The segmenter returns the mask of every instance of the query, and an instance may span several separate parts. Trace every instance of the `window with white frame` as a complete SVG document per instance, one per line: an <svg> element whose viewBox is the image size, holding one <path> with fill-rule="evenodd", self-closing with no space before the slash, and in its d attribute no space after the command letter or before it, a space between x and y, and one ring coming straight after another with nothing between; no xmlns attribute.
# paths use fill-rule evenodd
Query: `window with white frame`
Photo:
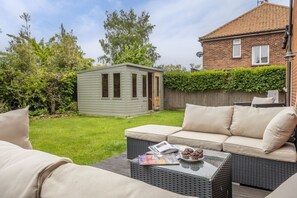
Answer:
<svg viewBox="0 0 297 198"><path fill-rule="evenodd" d="M252 47L252 64L254 65L258 65L269 64L269 45L263 45L259 46L256 46Z"/></svg>
<svg viewBox="0 0 297 198"><path fill-rule="evenodd" d="M240 58L241 56L241 39L237 39L233 40L233 58Z"/></svg>

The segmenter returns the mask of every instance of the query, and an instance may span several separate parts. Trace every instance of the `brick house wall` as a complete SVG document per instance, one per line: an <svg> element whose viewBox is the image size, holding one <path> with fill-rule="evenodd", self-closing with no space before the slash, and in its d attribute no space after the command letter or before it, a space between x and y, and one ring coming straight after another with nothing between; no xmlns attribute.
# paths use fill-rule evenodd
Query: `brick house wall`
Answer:
<svg viewBox="0 0 297 198"><path fill-rule="evenodd" d="M293 17L293 27L292 44L292 52L296 55L294 59L293 58L292 67L292 78L291 101L291 105L295 105L296 100L297 86L297 50L297 0L294 0Z"/></svg>
<svg viewBox="0 0 297 198"><path fill-rule="evenodd" d="M233 39L228 39L216 41L204 41L202 45L203 47L203 68L206 70L211 70L230 69L240 67L252 67L252 47L260 45L269 45L269 65L286 65L284 58L286 52L287 51L281 48L283 40L284 33L272 33L274 34L261 35L245 37L241 38L241 58L233 58Z"/></svg>

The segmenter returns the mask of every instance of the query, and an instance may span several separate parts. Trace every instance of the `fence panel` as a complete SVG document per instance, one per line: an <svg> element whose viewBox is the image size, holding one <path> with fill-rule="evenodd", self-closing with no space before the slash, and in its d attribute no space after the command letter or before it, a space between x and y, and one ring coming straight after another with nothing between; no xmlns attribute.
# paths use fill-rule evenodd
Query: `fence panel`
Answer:
<svg viewBox="0 0 297 198"><path fill-rule="evenodd" d="M267 97L267 93L261 94L257 93L235 92L227 92L222 90L208 91L204 91L191 93L187 93L169 89L165 87L164 100L164 105L165 109L184 109L186 104L186 103L207 106L224 106L233 105L234 102L251 102L254 96L261 97ZM279 95L279 102L284 103L285 101L285 93L281 92Z"/></svg>

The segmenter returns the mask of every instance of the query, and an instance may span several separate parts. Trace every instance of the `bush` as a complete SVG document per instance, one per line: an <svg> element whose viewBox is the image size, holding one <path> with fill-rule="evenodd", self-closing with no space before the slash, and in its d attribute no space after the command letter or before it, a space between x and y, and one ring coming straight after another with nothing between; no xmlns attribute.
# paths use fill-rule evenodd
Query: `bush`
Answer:
<svg viewBox="0 0 297 198"><path fill-rule="evenodd" d="M18 71L12 70L5 71L0 69L0 84L3 84L0 88L0 112L21 108L30 105L30 115L35 116L43 116L48 114L61 113L76 110L75 106L76 98L76 85L77 81L76 79L77 75L73 72L66 72L62 74L49 72L42 69L38 69L29 74L24 74Z"/></svg>
<svg viewBox="0 0 297 198"><path fill-rule="evenodd" d="M264 66L266 67L248 68L239 68L227 71L221 70L207 70L190 73L178 72L169 72L164 74L164 86L167 88L176 90L184 92L190 92L210 90L215 90L222 89L226 91L233 91L254 92L263 93L269 90L281 90L285 87L286 75L286 68L283 66Z"/></svg>

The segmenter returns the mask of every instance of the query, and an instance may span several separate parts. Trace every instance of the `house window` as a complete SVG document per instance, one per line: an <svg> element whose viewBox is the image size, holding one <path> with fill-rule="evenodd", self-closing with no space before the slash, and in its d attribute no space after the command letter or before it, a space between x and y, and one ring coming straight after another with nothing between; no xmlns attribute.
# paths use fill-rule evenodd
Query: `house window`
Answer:
<svg viewBox="0 0 297 198"><path fill-rule="evenodd" d="M102 74L102 97L108 97L108 74Z"/></svg>
<svg viewBox="0 0 297 198"><path fill-rule="evenodd" d="M120 79L121 81L120 77L120 73L114 73L113 76L113 80L114 96L115 98L119 98L121 94L121 89L120 91L121 84Z"/></svg>
<svg viewBox="0 0 297 198"><path fill-rule="evenodd" d="M259 46L256 46L252 47L252 64L255 65L268 64L269 62L269 45L263 45Z"/></svg>
<svg viewBox="0 0 297 198"><path fill-rule="evenodd" d="M142 82L143 80L143 85L142 83L143 87L142 85L143 91L143 97L147 97L147 79L146 75L143 75Z"/></svg>
<svg viewBox="0 0 297 198"><path fill-rule="evenodd" d="M132 74L132 97L137 97L137 74Z"/></svg>
<svg viewBox="0 0 297 198"><path fill-rule="evenodd" d="M240 39L236 39L234 40L233 41L233 58L240 58L241 56L241 41Z"/></svg>

